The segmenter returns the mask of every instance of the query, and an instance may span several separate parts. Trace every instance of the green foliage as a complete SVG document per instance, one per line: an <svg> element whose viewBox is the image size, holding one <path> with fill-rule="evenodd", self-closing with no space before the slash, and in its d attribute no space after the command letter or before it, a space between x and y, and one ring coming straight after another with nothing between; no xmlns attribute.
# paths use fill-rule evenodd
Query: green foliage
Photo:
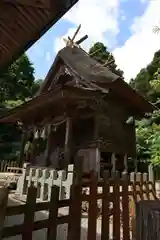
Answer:
<svg viewBox="0 0 160 240"><path fill-rule="evenodd" d="M17 125L9 124L0 124L0 161L3 160L14 160L18 157L17 156L19 153L20 148L21 132ZM9 102L7 101L2 103L1 104L0 111L2 113L10 109L16 105L16 101Z"/></svg>
<svg viewBox="0 0 160 240"><path fill-rule="evenodd" d="M154 166L157 166L155 167L159 166L160 162L160 125L158 125L154 124L153 127L153 135L151 137L151 160Z"/></svg>
<svg viewBox="0 0 160 240"><path fill-rule="evenodd" d="M109 65L108 67L111 71L118 75L118 76L123 77L123 71L117 68L117 66L115 62L115 60L113 56L108 50L106 46L103 45L105 44L98 42L96 43L90 48L89 53L93 58L102 64L103 64L107 61L111 63ZM93 54L94 53L96 54Z"/></svg>
<svg viewBox="0 0 160 240"><path fill-rule="evenodd" d="M32 96L39 90L41 83L42 85L42 80L35 81L34 76L34 69L31 63L26 54L24 54L16 61L4 72L0 74L0 112L1 114L8 110L18 106L32 98ZM21 138L21 132L16 125L0 124L0 160L7 159L7 160L16 159L19 154Z"/></svg>
<svg viewBox="0 0 160 240"><path fill-rule="evenodd" d="M1 102L5 100L20 100L25 101L26 98L32 97L35 92L35 88L37 91L39 86L34 80L34 69L31 63L26 54L23 54L20 58L11 65L6 71L1 73L0 76L0 86L1 84L0 94Z"/></svg>
<svg viewBox="0 0 160 240"><path fill-rule="evenodd" d="M136 89L139 93L145 97L154 104L157 110L156 109L147 120L144 120L144 119L137 123L136 134L137 132L137 149L138 159L140 160L144 160L148 161L149 160L155 167L159 167L160 165L160 50L154 54L154 55L153 59L149 65L145 68L141 69L141 70L137 75L135 79L131 79L130 84L132 87Z"/></svg>
<svg viewBox="0 0 160 240"><path fill-rule="evenodd" d="M42 79L35 81L34 74L34 68L27 55L23 54L20 58L13 63L5 72L1 72L0 75L0 87L1 85L0 92L1 102L5 101L6 100L21 100L25 102L26 98L31 98L38 90L43 81Z"/></svg>
<svg viewBox="0 0 160 240"><path fill-rule="evenodd" d="M158 70L154 73L153 78L154 79L150 81L151 86L154 90L154 92L160 94L160 68L158 68Z"/></svg>
<svg viewBox="0 0 160 240"><path fill-rule="evenodd" d="M35 81L34 84L32 88L32 96L33 96L37 93L41 86L43 82L43 80L41 79L39 79Z"/></svg>
<svg viewBox="0 0 160 240"><path fill-rule="evenodd" d="M158 166L160 163L160 125L155 123L151 123L150 119L147 121L141 120L141 121L137 123L137 127L136 131L137 137L137 155L139 160L148 160L152 162L154 166Z"/></svg>
<svg viewBox="0 0 160 240"><path fill-rule="evenodd" d="M159 77L158 70L160 67L160 50L154 54L154 55L153 59L149 65L145 68L141 69L141 70L137 75L135 79L131 79L130 84L133 88L137 90L141 95L145 97L153 103L156 103L160 98L160 91L158 81L159 83ZM158 76L158 80L157 78Z"/></svg>

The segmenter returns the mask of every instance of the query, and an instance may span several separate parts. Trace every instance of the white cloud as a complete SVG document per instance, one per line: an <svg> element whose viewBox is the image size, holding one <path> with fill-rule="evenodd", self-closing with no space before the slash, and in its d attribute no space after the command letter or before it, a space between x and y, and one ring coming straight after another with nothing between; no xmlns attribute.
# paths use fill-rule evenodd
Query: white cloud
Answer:
<svg viewBox="0 0 160 240"><path fill-rule="evenodd" d="M158 0L153 0L148 3L148 5L144 14L140 17L135 18L133 25L131 27L132 35L125 43L122 47L115 49L113 53L115 57L117 64L124 72L126 80L129 81L132 77L134 78L141 68L146 67L146 66L152 59L155 52L156 51L160 49L160 34L158 35L153 33L153 27L157 25L160 25L160 16L159 12L160 6L160 1Z"/></svg>
<svg viewBox="0 0 160 240"><path fill-rule="evenodd" d="M114 49L113 53L115 57L118 67L123 70L126 81L129 81L132 77L134 78L140 70L141 68L145 67L152 59L155 51L160 50L160 34L158 35L153 33L153 27L156 25L160 25L160 17L159 13L160 5L160 0L139 0L144 3L144 2L148 1L147 7L143 15L135 18L133 23L130 29L132 34L122 47ZM78 4L67 13L64 17L64 19L70 21L76 26L70 29L69 29L65 36L67 38L68 36L72 37L78 25L81 24L82 26L81 30L78 35L78 39L86 34L89 34L89 39L84 42L81 46L86 50L96 41L100 41L104 43L108 46L113 48L115 45L116 37L119 32L118 20L121 15L121 20L125 20L125 15L120 8L120 2L129 0L80 0ZM58 52L62 48L66 45L65 44L62 37L56 39L54 43L54 51Z"/></svg>
<svg viewBox="0 0 160 240"><path fill-rule="evenodd" d="M149 1L150 0L140 0L141 3L145 3Z"/></svg>
<svg viewBox="0 0 160 240"><path fill-rule="evenodd" d="M89 38L83 45L83 46L87 51L93 42L100 41L105 43L109 46L111 42L110 39L116 39L116 35L118 34L119 30L118 22L119 12L120 0L80 0L69 12L65 14L64 19L69 21L72 22L77 27L80 23L82 27L81 31L77 38L79 38L83 35L88 34ZM55 49L56 51L60 49L60 48L64 46L62 39L58 38L60 39L56 39L55 44ZM72 36L76 28L75 26L75 29L71 29L67 32L66 36ZM107 40L104 36L104 35L108 34L108 42Z"/></svg>

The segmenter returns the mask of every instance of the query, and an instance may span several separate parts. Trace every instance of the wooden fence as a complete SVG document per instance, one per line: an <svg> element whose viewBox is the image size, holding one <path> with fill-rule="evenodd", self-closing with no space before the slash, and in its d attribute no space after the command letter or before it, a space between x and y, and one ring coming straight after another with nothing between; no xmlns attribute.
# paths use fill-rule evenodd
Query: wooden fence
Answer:
<svg viewBox="0 0 160 240"><path fill-rule="evenodd" d="M4 160L0 161L0 172L9 172L18 173L21 171L21 167L20 169L19 166L17 162L15 161L11 161Z"/></svg>
<svg viewBox="0 0 160 240"><path fill-rule="evenodd" d="M54 184L55 185L60 187L60 194L59 198L62 199L69 198L70 194L70 188L72 184L73 180L74 165L68 165L68 169L64 170L57 170L49 167L31 166L28 164L23 167L23 174L21 175L17 184L17 194L24 195L26 195L28 187L32 184L38 188L37 198L41 201L48 200L50 199L51 192L51 188Z"/></svg>
<svg viewBox="0 0 160 240"><path fill-rule="evenodd" d="M88 226L86 226L87 240L96 240L98 222L100 222L100 234L99 239L103 240L112 239L121 240L119 239L130 240L135 230L133 224L130 228L130 216L135 222L135 202L142 200L156 199L153 183L143 180L142 175L140 181L130 182L127 175L123 175L123 179L119 179L118 176L113 178L109 178L107 173L105 173L104 178L99 182L94 173L90 173L90 179L85 181L79 176L74 178L74 183L71 188L71 192L70 199L59 200L59 186L53 186L51 192L51 197L50 201L36 203L37 189L33 186L29 186L26 204L6 207L0 214L0 215L3 220L6 216L10 216L22 214L24 215L24 220L22 224L11 226L5 226L4 221L0 222L1 226L0 226L2 238L21 235L23 240L31 240L33 235L33 231L44 229L47 229L45 239L52 240L57 239L57 226L67 223L68 225L67 235L65 239L70 240L77 240L84 239L82 236L82 232L81 221L84 216L82 210L82 206L86 201L88 204L88 211L85 217L88 217ZM47 219L35 220L35 213L39 211L47 211L48 215ZM68 207L67 215L60 213L60 209L65 207ZM89 190L84 192L84 189L88 189Z"/></svg>
<svg viewBox="0 0 160 240"><path fill-rule="evenodd" d="M159 240L160 238L160 225L159 227L160 219L160 201L142 201L137 203L136 212L136 230L137 228L136 235L136 239L144 240L148 239Z"/></svg>
<svg viewBox="0 0 160 240"><path fill-rule="evenodd" d="M66 198L68 199L70 196L70 188L73 182L74 165L68 165L68 169L64 170L57 170L49 167L31 166L28 164L24 164L23 170L23 174L19 177L19 180L17 184L17 194L18 194L25 197L27 192L28 187L32 184L36 187L38 188L37 199L41 201L47 200L49 201L51 192L51 188L54 184L60 187L60 194L59 198L62 200ZM140 181L140 178L143 177L143 181L148 181L149 177L147 173L142 174L133 172L128 174L128 178L129 178L131 182L138 181Z"/></svg>

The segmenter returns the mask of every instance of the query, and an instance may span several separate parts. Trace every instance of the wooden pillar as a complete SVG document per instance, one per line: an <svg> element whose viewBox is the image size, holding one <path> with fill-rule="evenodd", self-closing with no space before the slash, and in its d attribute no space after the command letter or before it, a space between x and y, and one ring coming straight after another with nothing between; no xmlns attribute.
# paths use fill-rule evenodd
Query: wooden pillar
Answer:
<svg viewBox="0 0 160 240"><path fill-rule="evenodd" d="M124 157L124 172L128 172L128 161L127 154L125 154Z"/></svg>
<svg viewBox="0 0 160 240"><path fill-rule="evenodd" d="M95 156L96 154L96 171L99 179L100 177L100 162L101 154L99 149L97 148L95 149L96 153Z"/></svg>
<svg viewBox="0 0 160 240"><path fill-rule="evenodd" d="M46 151L45 162L46 166L50 166L52 164L51 157L54 147L55 149L55 144L54 139L56 138L55 131L53 131L52 126L50 126L48 134L47 147ZM58 166L58 161L56 165L55 163L56 166ZM57 159L55 160L59 161Z"/></svg>
<svg viewBox="0 0 160 240"><path fill-rule="evenodd" d="M94 139L98 139L99 135L99 128L98 121L98 117L97 113L94 117Z"/></svg>
<svg viewBox="0 0 160 240"><path fill-rule="evenodd" d="M116 171L116 160L115 153L112 153L111 159L112 169L112 170L113 175Z"/></svg>
<svg viewBox="0 0 160 240"><path fill-rule="evenodd" d="M31 159L30 160L32 165L33 163L33 166L36 162L37 148L37 144L39 140L40 131L39 130L36 130L35 134L34 132L34 138L32 144L32 148Z"/></svg>
<svg viewBox="0 0 160 240"><path fill-rule="evenodd" d="M50 155L51 151L51 144L52 130L50 125L47 138L46 156L45 157L45 165L47 166L51 165Z"/></svg>
<svg viewBox="0 0 160 240"><path fill-rule="evenodd" d="M151 164L150 163L148 167L149 181L154 182L154 174L153 165Z"/></svg>
<svg viewBox="0 0 160 240"><path fill-rule="evenodd" d="M134 171L137 172L138 172L138 165L137 158L136 157L132 158L132 159L134 163Z"/></svg>
<svg viewBox="0 0 160 240"><path fill-rule="evenodd" d="M69 165L71 156L71 142L72 126L72 121L70 117L67 117L66 124L66 128L65 139L64 154L64 159L65 163L64 164L66 168Z"/></svg>
<svg viewBox="0 0 160 240"><path fill-rule="evenodd" d="M27 138L27 128L23 128L22 132L21 145L20 149L19 162L18 160L19 164L19 167L22 167L24 162L24 151Z"/></svg>

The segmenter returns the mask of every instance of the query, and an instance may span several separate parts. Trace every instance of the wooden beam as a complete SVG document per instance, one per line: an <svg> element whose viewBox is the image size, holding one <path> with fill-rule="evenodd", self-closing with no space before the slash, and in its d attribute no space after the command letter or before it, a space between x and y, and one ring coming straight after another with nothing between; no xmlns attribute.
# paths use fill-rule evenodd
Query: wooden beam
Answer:
<svg viewBox="0 0 160 240"><path fill-rule="evenodd" d="M0 24L3 28L3 38L6 39L4 35L6 35L6 37L12 41L15 45L19 47L21 45L18 43L17 36L15 39L15 33L14 33L9 30L11 28L7 28L7 26L5 26L4 21L0 21ZM2 27L1 30L2 32Z"/></svg>
<svg viewBox="0 0 160 240"><path fill-rule="evenodd" d="M16 5L22 5L24 6L38 8L43 9L47 9L49 10L51 5L51 1L49 0L39 0L37 4L37 1L33 0L35 1L31 0L1 0L5 3L10 3Z"/></svg>
<svg viewBox="0 0 160 240"><path fill-rule="evenodd" d="M50 166L51 164L51 154L54 147L54 133L52 129L52 127L50 124L49 134L48 132L47 146L45 160L46 166Z"/></svg>
<svg viewBox="0 0 160 240"><path fill-rule="evenodd" d="M2 44L4 45L0 44L0 49L4 49L6 52L10 53L10 49L8 49L8 47L4 44Z"/></svg>
<svg viewBox="0 0 160 240"><path fill-rule="evenodd" d="M112 171L113 175L115 174L116 170L116 160L115 153L112 153L111 160L112 167Z"/></svg>
<svg viewBox="0 0 160 240"><path fill-rule="evenodd" d="M72 126L72 122L70 117L67 117L66 124L66 130L65 139L64 154L65 166L67 169L68 164L69 166L71 155L71 142Z"/></svg>
<svg viewBox="0 0 160 240"><path fill-rule="evenodd" d="M31 153L31 158L30 160L32 165L33 164L34 165L36 163L36 155L37 155L37 145L39 140L38 136L37 138L35 136L36 133L34 133L34 138L32 142L32 153ZM38 131L38 133L37 134L40 135L38 134L39 133L39 130L36 130L36 132Z"/></svg>
<svg viewBox="0 0 160 240"><path fill-rule="evenodd" d="M83 36L82 38L75 42L75 44L79 45L84 41L87 39L88 39L88 35Z"/></svg>
<svg viewBox="0 0 160 240"><path fill-rule="evenodd" d="M124 172L128 172L128 161L127 154L125 154L124 157Z"/></svg>
<svg viewBox="0 0 160 240"><path fill-rule="evenodd" d="M73 43L75 38L76 38L77 35L80 30L81 26L81 24L80 24L77 29L72 38L71 41Z"/></svg>
<svg viewBox="0 0 160 240"><path fill-rule="evenodd" d="M24 162L24 151L27 138L27 128L24 128L22 134L21 145L20 149L19 162L19 167L22 167Z"/></svg>
<svg viewBox="0 0 160 240"><path fill-rule="evenodd" d="M94 117L94 139L98 139L99 135L99 123L98 125L99 121L98 122L99 119L98 114L95 114Z"/></svg>

